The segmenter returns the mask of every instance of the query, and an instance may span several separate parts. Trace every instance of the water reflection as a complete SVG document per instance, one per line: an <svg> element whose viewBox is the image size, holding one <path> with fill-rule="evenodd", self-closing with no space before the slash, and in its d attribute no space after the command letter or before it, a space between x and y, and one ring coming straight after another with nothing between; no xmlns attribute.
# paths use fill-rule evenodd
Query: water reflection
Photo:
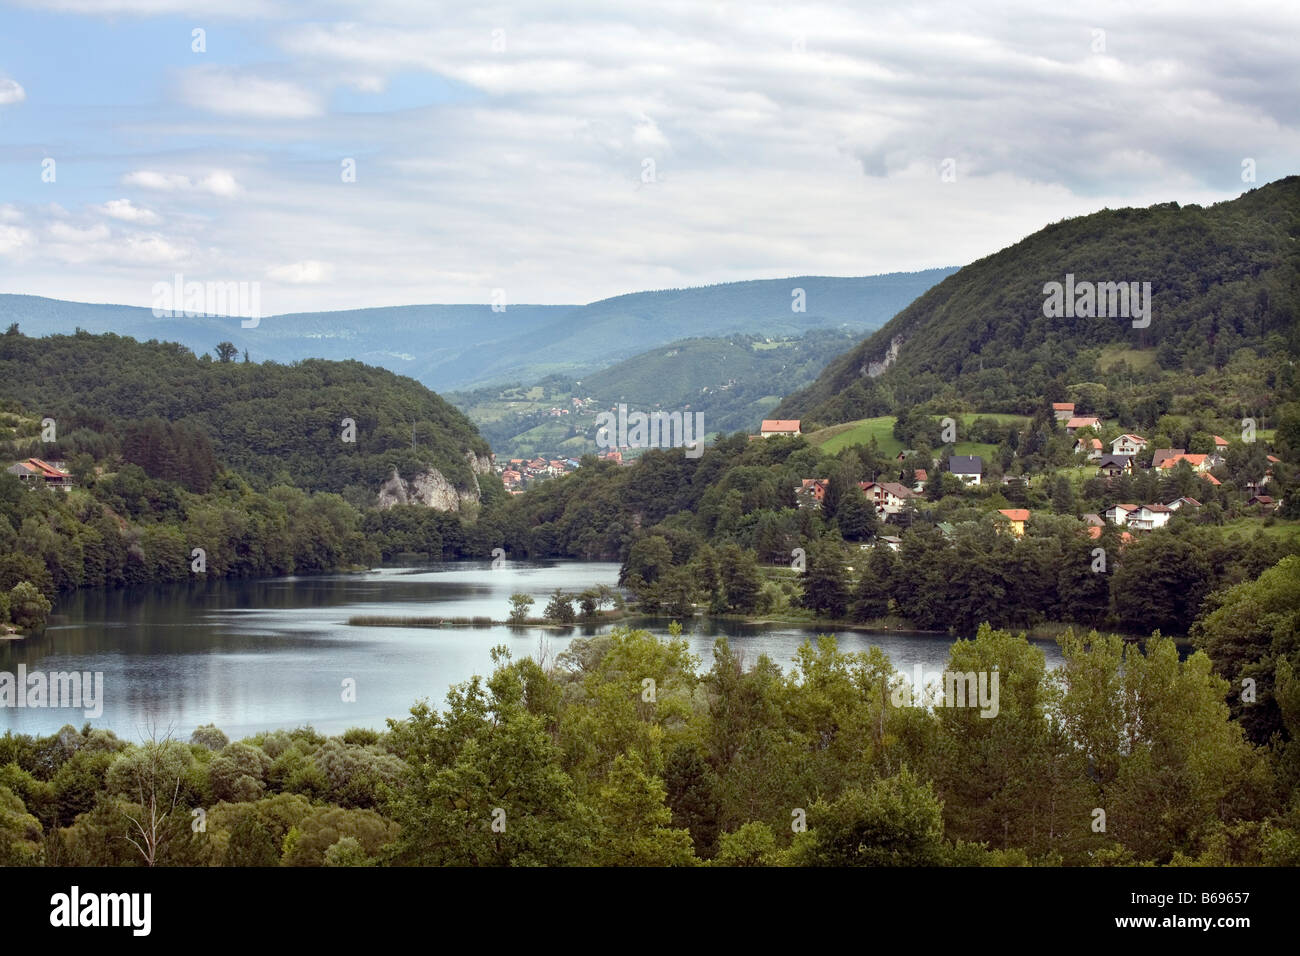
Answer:
<svg viewBox="0 0 1300 956"><path fill-rule="evenodd" d="M617 581L617 564L576 562L535 563L510 562L495 570L486 562L387 567L363 573L241 581L197 580L180 585L128 591L83 592L60 601L51 624L42 635L0 644L0 671L31 670L104 672L106 698L102 716L90 722L135 739L151 724L187 737L195 726L214 722L234 738L262 730L310 724L330 734L355 726L382 728L387 717L405 717L412 703L423 696L440 705L449 686L491 669L490 648L504 642L518 656L536 654L540 641L555 655L577 636L596 634L601 628L582 626L561 630L501 626L439 629L350 626L347 619L355 615L505 618L511 593L531 593L539 612L556 586L570 592ZM710 665L715 637L725 634L749 663L764 653L783 666L814 629L699 620L684 633L704 670ZM849 631L838 635L841 648L854 651L881 646L897 670L943 670L951 639L934 635ZM86 719L80 710L0 708L0 730L48 734L68 722L80 726ZM356 703L343 701L343 680L356 680ZM1056 646L1043 644L1050 666L1061 661ZM636 622L666 635L666 621Z"/></svg>

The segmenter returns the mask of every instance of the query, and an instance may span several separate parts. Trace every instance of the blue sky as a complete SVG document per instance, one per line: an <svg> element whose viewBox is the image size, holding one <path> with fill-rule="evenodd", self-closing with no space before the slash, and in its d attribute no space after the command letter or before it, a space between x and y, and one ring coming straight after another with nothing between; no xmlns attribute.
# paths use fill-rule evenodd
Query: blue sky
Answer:
<svg viewBox="0 0 1300 956"><path fill-rule="evenodd" d="M1222 201L1243 192L1242 162L1253 160L1257 184L1300 172L1300 14L1295 5L1101 2L1046 5L1037 2L783 5L668 2L643 6L587 2L466 5L394 0L179 2L171 0L0 1L0 291L148 305L153 284L181 273L190 279L261 281L265 312L430 302L486 302L499 287L511 302L583 302L628 291L800 274L858 275L971 262L1053 221L1110 206ZM192 50L193 29L205 30L206 51ZM343 161L355 161L356 182L343 182ZM54 182L41 180L44 160L55 160Z"/></svg>

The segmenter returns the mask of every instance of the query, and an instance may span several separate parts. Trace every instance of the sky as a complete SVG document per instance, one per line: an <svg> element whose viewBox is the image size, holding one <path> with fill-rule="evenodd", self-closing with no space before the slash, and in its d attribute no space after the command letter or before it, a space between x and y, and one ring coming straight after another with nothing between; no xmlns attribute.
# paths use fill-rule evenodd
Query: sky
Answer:
<svg viewBox="0 0 1300 956"><path fill-rule="evenodd" d="M473 4L404 0L49 0L0 3L0 290L82 301L150 305L154 284L174 280L260 283L263 313L425 303L521 303L583 303L627 292L796 275L864 275L970 263L1058 220L1110 207L1219 202L1300 169L1300 4L1292 2L975 2L814 4L521 2Z"/></svg>

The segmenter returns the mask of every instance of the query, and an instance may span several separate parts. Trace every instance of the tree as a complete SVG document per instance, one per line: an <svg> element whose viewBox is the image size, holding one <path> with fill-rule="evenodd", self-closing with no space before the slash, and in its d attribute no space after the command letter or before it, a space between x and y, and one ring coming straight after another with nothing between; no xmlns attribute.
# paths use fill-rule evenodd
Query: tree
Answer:
<svg viewBox="0 0 1300 956"><path fill-rule="evenodd" d="M943 821L941 805L929 785L905 768L895 776L880 780L868 790L850 789L832 801L817 801L808 808L809 830L797 839L791 851L792 863L805 866L935 866L944 862Z"/></svg>
<svg viewBox="0 0 1300 956"><path fill-rule="evenodd" d="M1214 664L1215 673L1229 681L1232 690L1228 697L1233 712L1252 741L1265 746L1276 733L1288 737L1275 692L1277 670L1285 660L1292 671L1300 671L1300 556L1292 555L1284 558L1257 578L1211 594L1190 631L1195 645L1206 652ZM1254 681L1254 701L1242 700L1246 680Z"/></svg>
<svg viewBox="0 0 1300 956"><path fill-rule="evenodd" d="M734 544L727 544L720 553L721 575L728 609L741 613L750 613L756 608L761 582L756 561L752 553L744 550Z"/></svg>
<svg viewBox="0 0 1300 956"><path fill-rule="evenodd" d="M801 604L819 616L838 619L845 617L848 601L844 553L838 542L832 539L826 539L811 546L808 551L805 571L802 578L803 595Z"/></svg>
<svg viewBox="0 0 1300 956"><path fill-rule="evenodd" d="M190 744L201 746L212 751L220 751L229 744L229 739L222 731L213 724L198 726L192 733L190 740Z"/></svg>
<svg viewBox="0 0 1300 956"><path fill-rule="evenodd" d="M396 788L388 815L401 827L389 857L398 864L424 866L465 865L569 865L588 862L592 844L593 817L576 797L570 777L561 767L561 751L551 731L556 688L551 678L531 660L511 661L503 648L492 650L496 668L486 686L479 676L455 687L448 694L446 712L440 712L422 701L405 721L390 720L392 749L408 764L402 787Z"/></svg>
<svg viewBox="0 0 1300 956"><path fill-rule="evenodd" d="M1186 634L1192 625L1204 595L1211 574L1206 556L1191 543L1176 536L1167 529L1159 529L1142 535L1124 548L1111 582L1112 608L1120 621L1134 632L1147 634L1156 629L1167 633Z"/></svg>
<svg viewBox="0 0 1300 956"><path fill-rule="evenodd" d="M836 521L843 538L850 541L864 541L873 538L878 532L879 524L874 506L866 498L858 486L854 485L845 494L840 503Z"/></svg>
<svg viewBox="0 0 1300 956"><path fill-rule="evenodd" d="M666 538L658 535L651 535L640 539L633 544L620 571L619 582L624 583L633 575L637 575L647 584L653 583L672 566L673 561L671 548Z"/></svg>
<svg viewBox="0 0 1300 956"><path fill-rule="evenodd" d="M892 548L885 544L878 544L870 550L857 587L853 595L852 610L854 620L865 621L885 616L889 613L889 603L893 590L892 580L899 562Z"/></svg>
<svg viewBox="0 0 1300 956"><path fill-rule="evenodd" d="M1066 515L1074 515L1075 507L1075 498L1073 489L1068 478L1062 475L1057 478L1053 485L1052 498L1052 507L1057 514Z"/></svg>
<svg viewBox="0 0 1300 956"><path fill-rule="evenodd" d="M28 581L24 580L13 586L8 595L9 618L15 626L21 630L38 630L45 626L52 604L41 591Z"/></svg>
<svg viewBox="0 0 1300 956"><path fill-rule="evenodd" d="M139 854L146 866L154 866L165 843L174 834L167 821L177 809L183 782L194 759L186 746L165 736L161 740L151 732L150 738L140 745L129 749L116 758L108 772L109 789L130 799L134 805L121 811L132 826L126 838Z"/></svg>
<svg viewBox="0 0 1300 956"><path fill-rule="evenodd" d="M545 619L554 623L567 624L573 623L576 618L571 596L564 593L560 588L556 588L548 603L544 612Z"/></svg>
<svg viewBox="0 0 1300 956"><path fill-rule="evenodd" d="M230 363L238 352L237 347L228 341L222 341L216 347L218 359L221 363Z"/></svg>
<svg viewBox="0 0 1300 956"><path fill-rule="evenodd" d="M529 594L516 592L509 597L511 608L508 620L512 624L517 625L526 623L530 611L536 600Z"/></svg>

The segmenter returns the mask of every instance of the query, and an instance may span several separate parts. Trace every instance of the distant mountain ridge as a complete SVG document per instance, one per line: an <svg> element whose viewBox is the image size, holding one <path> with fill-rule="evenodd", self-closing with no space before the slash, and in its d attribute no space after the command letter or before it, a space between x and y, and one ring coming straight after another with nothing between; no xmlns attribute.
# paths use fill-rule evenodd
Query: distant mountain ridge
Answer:
<svg viewBox="0 0 1300 956"><path fill-rule="evenodd" d="M473 387L494 382L531 381L556 372L574 374L598 370L639 353L683 338L747 333L783 336L821 328L848 328L864 332L876 328L955 269L947 268L855 278L813 277L746 281L693 288L631 293L583 305L508 305L499 313L487 305L419 305L267 316L255 328L243 329L238 318L156 318L148 308L70 302L26 295L0 294L0 323L16 323L30 337L72 333L78 328L93 333L109 332L141 340L177 341L201 355L227 340L256 361L292 362L310 358L363 361L411 377L436 390ZM802 289L803 312L793 310L795 289Z"/></svg>

